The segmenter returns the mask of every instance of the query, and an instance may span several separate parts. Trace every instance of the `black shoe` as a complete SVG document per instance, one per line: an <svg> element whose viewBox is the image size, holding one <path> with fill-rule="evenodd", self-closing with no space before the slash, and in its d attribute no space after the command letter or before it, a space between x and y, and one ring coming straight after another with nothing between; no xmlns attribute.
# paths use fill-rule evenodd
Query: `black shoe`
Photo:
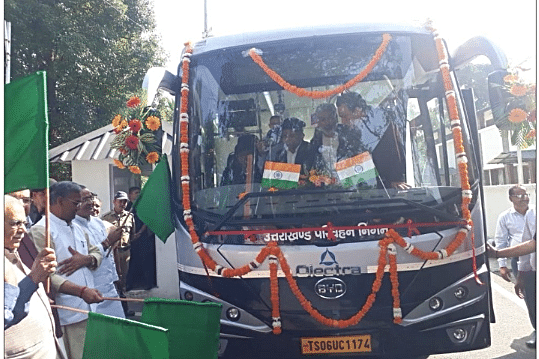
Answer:
<svg viewBox="0 0 539 359"><path fill-rule="evenodd" d="M125 316L128 317L130 317L135 316L135 312L131 310L129 310L125 312Z"/></svg>

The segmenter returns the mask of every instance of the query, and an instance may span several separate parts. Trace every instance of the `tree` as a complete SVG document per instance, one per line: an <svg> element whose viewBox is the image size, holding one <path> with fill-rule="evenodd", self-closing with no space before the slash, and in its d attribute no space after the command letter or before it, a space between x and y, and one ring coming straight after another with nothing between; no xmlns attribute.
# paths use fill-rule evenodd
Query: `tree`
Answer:
<svg viewBox="0 0 539 359"><path fill-rule="evenodd" d="M470 63L462 68L457 70L457 74L459 81L460 88L473 88L475 97L476 107L479 110L490 107L487 79L488 75L494 70L491 64L476 64Z"/></svg>
<svg viewBox="0 0 539 359"><path fill-rule="evenodd" d="M165 55L155 31L155 19L149 0L5 0L5 20L12 22L12 78L18 78L42 69L47 72L47 79L50 131L50 146L54 147L109 123L115 112L124 105L129 96L140 88L146 70L153 66L162 66L165 61Z"/></svg>

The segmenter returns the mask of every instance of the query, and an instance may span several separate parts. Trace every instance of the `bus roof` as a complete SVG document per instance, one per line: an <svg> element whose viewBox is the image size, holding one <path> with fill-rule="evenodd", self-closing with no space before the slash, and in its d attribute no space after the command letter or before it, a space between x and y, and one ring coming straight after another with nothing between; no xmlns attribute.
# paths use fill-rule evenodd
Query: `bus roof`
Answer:
<svg viewBox="0 0 539 359"><path fill-rule="evenodd" d="M194 49L194 53L198 54L224 48L239 46L246 46L250 44L309 37L358 33L381 33L385 32L392 33L403 33L427 35L431 33L422 26L387 23L365 23L361 24L326 25L322 26L271 30L216 37L209 37L196 43Z"/></svg>

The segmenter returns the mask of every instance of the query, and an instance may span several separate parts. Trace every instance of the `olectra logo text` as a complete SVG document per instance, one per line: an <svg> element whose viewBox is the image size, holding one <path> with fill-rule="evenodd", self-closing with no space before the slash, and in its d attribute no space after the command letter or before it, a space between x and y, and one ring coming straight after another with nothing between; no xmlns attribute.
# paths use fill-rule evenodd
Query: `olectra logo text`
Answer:
<svg viewBox="0 0 539 359"><path fill-rule="evenodd" d="M300 265L296 266L296 277L328 277L332 276L353 275L360 275L361 271L359 266L340 266L337 261L335 255L327 249L322 253L320 263L318 263L324 267L319 267L311 265Z"/></svg>

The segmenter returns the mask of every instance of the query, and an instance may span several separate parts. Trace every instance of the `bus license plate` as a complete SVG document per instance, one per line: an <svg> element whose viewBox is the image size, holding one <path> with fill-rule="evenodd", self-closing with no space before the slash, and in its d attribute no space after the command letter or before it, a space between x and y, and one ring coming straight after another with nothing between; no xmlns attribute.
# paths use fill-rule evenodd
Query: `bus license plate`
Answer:
<svg viewBox="0 0 539 359"><path fill-rule="evenodd" d="M301 338L301 348L302 354L322 354L345 353L350 353L371 352L371 335L355 335L353 336L320 337L306 338Z"/></svg>

